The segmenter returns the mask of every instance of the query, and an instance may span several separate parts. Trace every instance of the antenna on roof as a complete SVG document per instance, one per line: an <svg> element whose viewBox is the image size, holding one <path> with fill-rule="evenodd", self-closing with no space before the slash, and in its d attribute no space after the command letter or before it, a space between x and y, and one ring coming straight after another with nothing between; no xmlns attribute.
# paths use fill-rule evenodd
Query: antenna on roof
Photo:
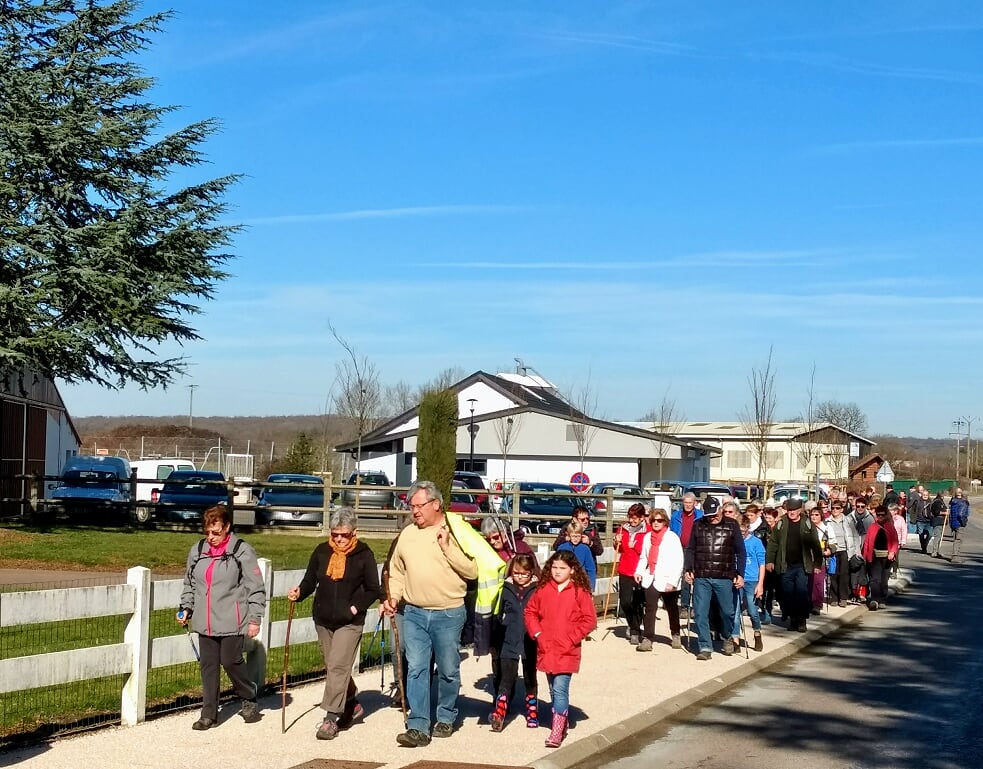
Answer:
<svg viewBox="0 0 983 769"><path fill-rule="evenodd" d="M517 357L513 359L516 363L516 374L520 374L523 376L528 376L528 367L524 363L521 358Z"/></svg>

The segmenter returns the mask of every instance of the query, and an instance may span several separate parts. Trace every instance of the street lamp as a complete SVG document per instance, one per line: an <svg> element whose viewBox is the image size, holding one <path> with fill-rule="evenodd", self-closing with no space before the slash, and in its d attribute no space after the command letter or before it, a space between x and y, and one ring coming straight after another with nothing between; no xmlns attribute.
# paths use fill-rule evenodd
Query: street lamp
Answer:
<svg viewBox="0 0 983 769"><path fill-rule="evenodd" d="M475 434L474 416L475 410L476 398L469 398L468 402L470 406L470 421L469 425L470 441L469 470L473 472L474 470L474 456Z"/></svg>

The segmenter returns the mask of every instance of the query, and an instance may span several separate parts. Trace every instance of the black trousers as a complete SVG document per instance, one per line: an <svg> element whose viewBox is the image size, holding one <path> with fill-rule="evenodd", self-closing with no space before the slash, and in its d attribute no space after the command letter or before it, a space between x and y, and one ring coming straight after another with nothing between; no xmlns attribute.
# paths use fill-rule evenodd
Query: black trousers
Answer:
<svg viewBox="0 0 983 769"><path fill-rule="evenodd" d="M844 602L849 601L852 595L850 581L850 575L846 551L837 551L832 555L836 562L836 573L829 576L830 602Z"/></svg>
<svg viewBox="0 0 983 769"><path fill-rule="evenodd" d="M646 606L646 593L635 581L633 576L618 575L618 582L620 610L627 623L630 634L638 634L641 628Z"/></svg>
<svg viewBox="0 0 983 769"><path fill-rule="evenodd" d="M518 675L519 659L501 658L499 662L501 673L501 680L497 692L498 696L504 695L511 701L514 696L515 685ZM527 656L522 659L522 665L523 679L526 695L538 696L536 658L535 653L531 656Z"/></svg>
<svg viewBox="0 0 983 769"><path fill-rule="evenodd" d="M243 654L244 636L240 635L224 636L211 636L199 635L200 666L203 690L202 717L217 720L218 704L220 689L220 666L224 668L233 686L235 693L244 700L255 700L257 694L256 685L249 678Z"/></svg>
<svg viewBox="0 0 983 769"><path fill-rule="evenodd" d="M656 611L659 598L661 597L668 619L671 636L680 634L679 597L679 591L660 592L653 587L645 588L644 637L650 640L655 640L655 633Z"/></svg>
<svg viewBox="0 0 983 769"><path fill-rule="evenodd" d="M881 558L875 557L868 565L868 569L870 584L870 595L869 600L881 602L886 600L888 593L888 585L890 570L890 564L887 558Z"/></svg>

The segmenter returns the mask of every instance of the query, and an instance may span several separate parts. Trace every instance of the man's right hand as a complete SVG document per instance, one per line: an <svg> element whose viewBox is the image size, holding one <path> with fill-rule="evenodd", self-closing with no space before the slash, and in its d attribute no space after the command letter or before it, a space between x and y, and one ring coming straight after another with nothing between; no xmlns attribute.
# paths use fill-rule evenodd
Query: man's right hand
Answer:
<svg viewBox="0 0 983 769"><path fill-rule="evenodd" d="M767 563L765 567L766 571L770 572L774 572L775 568L775 567L774 563Z"/></svg>
<svg viewBox="0 0 983 769"><path fill-rule="evenodd" d="M383 614L390 617L396 613L396 603L390 599L386 599L381 603L380 607Z"/></svg>

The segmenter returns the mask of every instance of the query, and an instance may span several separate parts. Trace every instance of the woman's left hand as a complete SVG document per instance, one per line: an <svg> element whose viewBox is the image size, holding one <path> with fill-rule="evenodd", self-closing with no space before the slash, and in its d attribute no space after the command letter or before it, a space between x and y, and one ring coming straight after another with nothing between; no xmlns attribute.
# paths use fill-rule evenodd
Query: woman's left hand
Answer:
<svg viewBox="0 0 983 769"><path fill-rule="evenodd" d="M252 622L247 626L247 634L249 638L255 638L259 634L260 628L260 624Z"/></svg>

